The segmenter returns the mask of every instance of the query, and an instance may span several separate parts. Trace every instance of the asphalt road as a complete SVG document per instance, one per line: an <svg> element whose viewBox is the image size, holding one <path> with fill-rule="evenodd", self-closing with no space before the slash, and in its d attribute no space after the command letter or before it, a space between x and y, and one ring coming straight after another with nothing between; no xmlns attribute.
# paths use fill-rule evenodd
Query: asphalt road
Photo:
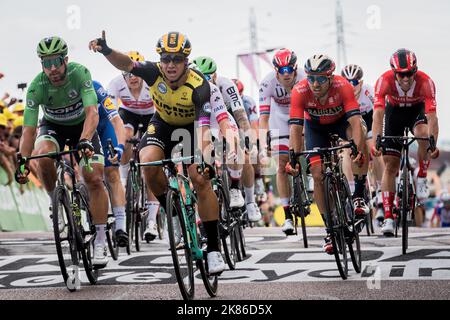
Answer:
<svg viewBox="0 0 450 320"><path fill-rule="evenodd" d="M343 300L369 300L373 299L402 300L416 299L423 300L450 300L450 229L437 229L411 228L409 249L406 255L401 255L401 238L385 238L379 235L369 237L361 235L361 245L363 252L363 271L357 275L349 262L349 278L344 281L339 276L333 256L329 256L321 251L324 231L320 228L308 228L309 249L304 249L300 237L285 237L279 228L256 228L245 230L248 258L237 265L237 270L224 272L220 278L217 300ZM162 239L142 246L142 251L129 256L122 252L118 261L111 260L106 268L101 271L97 285L91 286L81 271L81 289L72 293L66 290L58 265L51 233L0 233L0 300L23 299L45 300L50 299L101 300L172 300L181 299L173 270L168 244ZM209 299L198 274L195 299Z"/></svg>

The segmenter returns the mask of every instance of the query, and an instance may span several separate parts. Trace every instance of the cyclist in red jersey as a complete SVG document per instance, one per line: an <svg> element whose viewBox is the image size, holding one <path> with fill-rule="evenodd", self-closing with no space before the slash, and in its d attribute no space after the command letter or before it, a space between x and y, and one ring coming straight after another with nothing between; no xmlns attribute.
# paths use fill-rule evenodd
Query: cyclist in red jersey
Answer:
<svg viewBox="0 0 450 320"><path fill-rule="evenodd" d="M330 134L337 134L344 140L354 139L358 149L358 155L352 158L352 170L355 177L355 191L353 195L355 207L355 215L359 218L364 218L368 208L364 200L364 192L368 167L368 151L366 147L366 129L360 113L359 105L355 97L352 85L344 78L338 75L333 75L335 64L327 55L316 55L307 60L305 70L307 74L307 79L301 81L292 89L290 116L290 147L296 152L302 151L305 143L306 149L310 150L316 147L330 147ZM314 180L314 198L324 221L325 204L324 199L323 171L319 156L313 156L308 159L311 164L310 170ZM328 235L325 239L324 249L328 254L333 254L333 248ZM290 162L285 169L292 173L298 170L298 163L293 169ZM303 127L305 138L302 137Z"/></svg>
<svg viewBox="0 0 450 320"><path fill-rule="evenodd" d="M417 137L427 137L432 134L437 141L439 130L436 112L435 85L431 78L422 71L418 71L416 55L411 51L406 49L399 49L392 56L390 61L391 69L383 74L378 80L375 87L375 98L373 124L373 136L374 142L383 129L383 134L387 136L403 136L405 126ZM382 181L382 194L385 217L382 228L383 235L390 236L394 235L393 204L395 193L395 178L399 170L400 165L401 145L394 141L385 141L383 151L383 157L385 165ZM426 181L427 171L431 158L438 158L439 150L428 153L428 143L424 141L418 141L419 146L418 153L419 169L417 181L417 195L419 199L427 198L429 193ZM373 156L381 156L381 151L372 149Z"/></svg>

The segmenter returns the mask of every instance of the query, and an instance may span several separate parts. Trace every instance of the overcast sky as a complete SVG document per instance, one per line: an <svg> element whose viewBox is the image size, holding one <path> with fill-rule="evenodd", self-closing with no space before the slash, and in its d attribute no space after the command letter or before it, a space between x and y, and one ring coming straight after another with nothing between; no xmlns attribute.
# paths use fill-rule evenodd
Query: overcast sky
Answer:
<svg viewBox="0 0 450 320"><path fill-rule="evenodd" d="M258 30L259 49L284 46L292 49L298 54L301 67L308 57L316 53L325 53L336 59L335 0L296 1L242 0L217 1L213 0L129 1L104 0L78 1L56 0L24 1L0 0L0 9L2 16L0 23L1 45L0 56L0 71L6 75L0 82L0 94L6 91L17 95L17 82L30 82L41 69L36 53L36 45L41 38L58 34L69 43L69 58L86 66L91 70L92 76L106 86L118 72L100 55L89 52L87 48L89 40L99 36L105 28L109 46L122 51L138 50L149 60L158 59L154 49L157 39L164 33L175 30L185 33L193 44L192 57L205 54L216 58L221 76L236 77L236 54L250 50L249 23L250 7L254 8ZM347 62L361 65L364 69L366 82L373 84L380 75L389 68L389 57L397 48L406 47L416 52L419 68L431 76L437 87L438 112L442 138L450 139L450 127L443 122L450 118L450 93L447 76L450 72L450 0L402 0L398 1L368 0L353 1L342 0L347 46ZM248 89L247 93L253 93L250 77L240 64L241 78ZM271 69L262 61L260 72L262 78Z"/></svg>

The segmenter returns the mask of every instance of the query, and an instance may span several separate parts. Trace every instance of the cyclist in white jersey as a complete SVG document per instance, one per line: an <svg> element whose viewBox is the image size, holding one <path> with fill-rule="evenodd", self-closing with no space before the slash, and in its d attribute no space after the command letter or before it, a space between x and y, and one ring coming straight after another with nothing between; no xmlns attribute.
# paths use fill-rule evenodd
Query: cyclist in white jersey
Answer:
<svg viewBox="0 0 450 320"><path fill-rule="evenodd" d="M259 107L251 96L245 95L243 94L244 90L244 84L238 79L232 79L236 86L243 101L244 105L252 131L257 133L259 130L259 120L260 116ZM267 195L265 191L265 187L263 179L260 171L260 167L257 156L256 159L252 159L253 164L255 173L255 194L261 198L261 199L265 199Z"/></svg>
<svg viewBox="0 0 450 320"><path fill-rule="evenodd" d="M109 85L108 92L114 101L115 105L119 106L119 114L124 122L127 141L136 135L139 125L142 124L144 134L149 122L153 116L155 110L151 96L149 87L142 79L124 71L123 73L112 80ZM158 234L156 222L156 217L159 207L159 203L156 198L151 193L149 188L147 188L147 199L145 205L148 211L147 220L147 227L144 233L144 238L148 241L154 240ZM123 184L125 187L129 169L129 163L132 153L131 144L126 143L125 148L120 167L120 176ZM145 61L145 58L138 51L129 51L128 56L134 61Z"/></svg>
<svg viewBox="0 0 450 320"><path fill-rule="evenodd" d="M351 64L346 66L342 70L341 75L349 81L353 85L355 96L359 104L361 115L367 126L367 146L368 150L372 150L372 126L373 118L374 96L374 88L370 85L364 83L362 79L364 74L362 69L359 65ZM376 197L377 211L376 216L382 223L384 219L384 214L381 191L381 181L384 170L384 162L378 157L372 157L370 164L370 170L373 174L371 177L371 182L376 188ZM344 159L344 172L348 180L353 193L354 189L354 180L351 168L351 162L350 158L346 156Z"/></svg>
<svg viewBox="0 0 450 320"><path fill-rule="evenodd" d="M208 57L199 57L193 60L193 61L204 75L208 79L219 88L226 106L230 115L232 115L241 132L241 137L248 137L249 143L255 147L253 153L256 153L256 134L251 131L250 124L244 106L244 104L238 92L236 85L229 79L217 76L217 66L213 59ZM244 161L238 160L237 165L228 165L231 179L230 194L230 206L236 208L245 206L247 211L248 217L250 221L255 222L261 220L261 214L255 200L254 189L254 170L250 161L250 157L248 153L242 154L238 149L238 159L243 159ZM240 181L242 177L245 195L245 201L240 190ZM243 154L244 157L239 156Z"/></svg>
<svg viewBox="0 0 450 320"><path fill-rule="evenodd" d="M268 150L278 163L277 178L277 187L285 214L285 221L281 230L287 235L292 235L294 231L293 222L289 207L290 187L288 176L285 170L285 167L289 160L289 115L290 109L291 91L296 83L305 78L303 70L297 70L297 57L295 53L288 49L281 49L274 54L273 63L275 70L268 74L265 79L261 82L260 89L260 101L259 105L260 117L259 124L260 134L261 158L260 162L263 167L269 163ZM270 146L270 151L268 149L267 132L269 132Z"/></svg>

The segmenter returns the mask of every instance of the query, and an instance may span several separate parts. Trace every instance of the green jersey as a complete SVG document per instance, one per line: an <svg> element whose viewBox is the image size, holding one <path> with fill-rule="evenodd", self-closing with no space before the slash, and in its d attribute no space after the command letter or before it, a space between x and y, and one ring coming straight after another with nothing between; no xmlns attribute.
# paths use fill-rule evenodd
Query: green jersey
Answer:
<svg viewBox="0 0 450 320"><path fill-rule="evenodd" d="M43 71L33 80L27 92L27 100L24 115L24 126L37 127L39 111L39 108L42 107L45 119L53 123L66 126L76 125L82 123L85 119L86 114L84 108L91 106L97 106L97 96L94 88L89 70L80 64L73 62L67 63L67 73L65 85L54 87Z"/></svg>

